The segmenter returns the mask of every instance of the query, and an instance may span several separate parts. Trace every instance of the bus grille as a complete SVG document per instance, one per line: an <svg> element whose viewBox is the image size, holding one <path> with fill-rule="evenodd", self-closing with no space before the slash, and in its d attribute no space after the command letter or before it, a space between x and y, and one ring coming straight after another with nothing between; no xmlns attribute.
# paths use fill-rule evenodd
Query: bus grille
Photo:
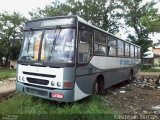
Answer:
<svg viewBox="0 0 160 120"><path fill-rule="evenodd" d="M49 83L49 81L47 80L38 79L32 78L27 78L27 80L29 83L33 83L43 85L48 85Z"/></svg>
<svg viewBox="0 0 160 120"><path fill-rule="evenodd" d="M26 91L29 93L36 95L44 96L48 96L48 92L47 91L39 90L31 88L26 87Z"/></svg>
<svg viewBox="0 0 160 120"><path fill-rule="evenodd" d="M23 74L30 75L39 76L44 77L48 77L55 78L57 76L55 75L43 74L37 73L27 72L23 72Z"/></svg>

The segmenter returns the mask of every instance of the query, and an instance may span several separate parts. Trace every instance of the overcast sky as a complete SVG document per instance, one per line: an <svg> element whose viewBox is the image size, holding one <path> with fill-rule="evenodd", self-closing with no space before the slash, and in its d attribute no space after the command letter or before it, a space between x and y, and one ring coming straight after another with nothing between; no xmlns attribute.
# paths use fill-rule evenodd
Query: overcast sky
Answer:
<svg viewBox="0 0 160 120"><path fill-rule="evenodd" d="M6 11L10 12L17 11L15 12L20 12L22 14L27 17L29 17L29 16L28 12L33 10L34 9L38 8L36 7L44 8L45 6L50 4L51 2L51 0L1 0L0 3L0 12Z"/></svg>

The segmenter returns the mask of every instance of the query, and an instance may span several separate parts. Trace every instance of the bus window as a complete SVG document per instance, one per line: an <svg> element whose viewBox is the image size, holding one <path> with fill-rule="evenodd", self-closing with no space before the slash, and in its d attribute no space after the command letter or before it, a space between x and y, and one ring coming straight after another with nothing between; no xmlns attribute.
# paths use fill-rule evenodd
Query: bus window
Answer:
<svg viewBox="0 0 160 120"><path fill-rule="evenodd" d="M42 32L44 31L33 31L31 32L25 32L24 34L24 38L25 40L22 52L20 56L20 59L23 60L38 60L39 49L41 37L42 37Z"/></svg>
<svg viewBox="0 0 160 120"><path fill-rule="evenodd" d="M130 56L133 57L134 57L134 46L132 44L130 47Z"/></svg>
<svg viewBox="0 0 160 120"><path fill-rule="evenodd" d="M102 55L106 55L106 46L102 45L99 45L99 51L100 53L98 54Z"/></svg>
<svg viewBox="0 0 160 120"><path fill-rule="evenodd" d="M47 30L45 31L42 45L41 58L41 60L48 61L55 61L59 60L69 62L73 62L74 60L74 46L75 34L75 30L73 29L57 29L57 32L54 31L56 30Z"/></svg>
<svg viewBox="0 0 160 120"><path fill-rule="evenodd" d="M137 47L135 45L135 57L136 59L138 54L137 51Z"/></svg>
<svg viewBox="0 0 160 120"><path fill-rule="evenodd" d="M118 56L124 56L124 42L120 40L118 40Z"/></svg>
<svg viewBox="0 0 160 120"><path fill-rule="evenodd" d="M95 31L95 43L106 45L106 35L105 34L98 31Z"/></svg>
<svg viewBox="0 0 160 120"><path fill-rule="evenodd" d="M126 57L130 57L130 47L129 43L125 43L125 55Z"/></svg>
<svg viewBox="0 0 160 120"><path fill-rule="evenodd" d="M95 45L94 50L95 55L102 55L102 56L106 55L106 35L105 34L98 31L95 31L95 40L94 47Z"/></svg>
<svg viewBox="0 0 160 120"><path fill-rule="evenodd" d="M137 53L138 53L137 57L140 58L141 54L140 56L140 48L139 47Z"/></svg>
<svg viewBox="0 0 160 120"><path fill-rule="evenodd" d="M117 56L117 52L116 39L112 39L114 38L110 39L109 38L108 45L108 55L111 56Z"/></svg>
<svg viewBox="0 0 160 120"><path fill-rule="evenodd" d="M94 44L94 51L95 55L106 55L106 46L98 44Z"/></svg>
<svg viewBox="0 0 160 120"><path fill-rule="evenodd" d="M88 62L88 61L90 58L93 52L92 51L92 42L93 36L91 32L87 31L83 30L85 31L79 31L79 38L78 53L78 62L80 63L84 63Z"/></svg>
<svg viewBox="0 0 160 120"><path fill-rule="evenodd" d="M98 55L99 49L98 48L98 44L95 43L94 46L94 54Z"/></svg>

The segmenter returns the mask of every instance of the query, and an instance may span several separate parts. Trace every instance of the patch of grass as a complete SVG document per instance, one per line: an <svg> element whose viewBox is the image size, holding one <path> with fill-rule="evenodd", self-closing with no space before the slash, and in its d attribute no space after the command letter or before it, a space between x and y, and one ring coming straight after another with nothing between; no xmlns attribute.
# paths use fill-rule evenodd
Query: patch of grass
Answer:
<svg viewBox="0 0 160 120"><path fill-rule="evenodd" d="M144 72L160 72L160 69L151 68L147 70L144 70Z"/></svg>
<svg viewBox="0 0 160 120"><path fill-rule="evenodd" d="M157 67L152 67L149 65L141 65L140 68L142 72L160 72L160 69L156 68Z"/></svg>
<svg viewBox="0 0 160 120"><path fill-rule="evenodd" d="M16 76L16 70L14 69L0 69L0 80L1 80L14 77Z"/></svg>
<svg viewBox="0 0 160 120"><path fill-rule="evenodd" d="M141 69L142 72L160 72L160 69L152 68L148 68L150 69Z"/></svg>
<svg viewBox="0 0 160 120"><path fill-rule="evenodd" d="M77 120L86 119L101 120L105 119L110 120L108 119L113 119L113 115L114 113L113 109L109 106L105 105L104 101L102 96L92 96L84 99L77 102L72 103L68 103L62 104L64 103L58 103L51 101L45 100L40 98L32 97L31 96L18 94L14 97L6 101L1 102L0 105L0 114L18 114L21 119L30 118L39 119L43 119L47 117L48 120L48 118L61 119L66 119L71 120L69 119Z"/></svg>

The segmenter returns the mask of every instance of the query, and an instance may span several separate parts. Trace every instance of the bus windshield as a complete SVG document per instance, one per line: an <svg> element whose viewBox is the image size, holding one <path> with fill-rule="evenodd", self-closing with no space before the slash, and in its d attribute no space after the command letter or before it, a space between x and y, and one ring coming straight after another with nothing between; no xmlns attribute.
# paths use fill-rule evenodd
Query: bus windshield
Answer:
<svg viewBox="0 0 160 120"><path fill-rule="evenodd" d="M39 59L41 60L39 61L56 61L73 62L74 60L74 49L75 33L75 29L63 29L59 28L57 29L46 30L30 31L24 32L24 43L20 57L20 60L30 60L35 61Z"/></svg>

